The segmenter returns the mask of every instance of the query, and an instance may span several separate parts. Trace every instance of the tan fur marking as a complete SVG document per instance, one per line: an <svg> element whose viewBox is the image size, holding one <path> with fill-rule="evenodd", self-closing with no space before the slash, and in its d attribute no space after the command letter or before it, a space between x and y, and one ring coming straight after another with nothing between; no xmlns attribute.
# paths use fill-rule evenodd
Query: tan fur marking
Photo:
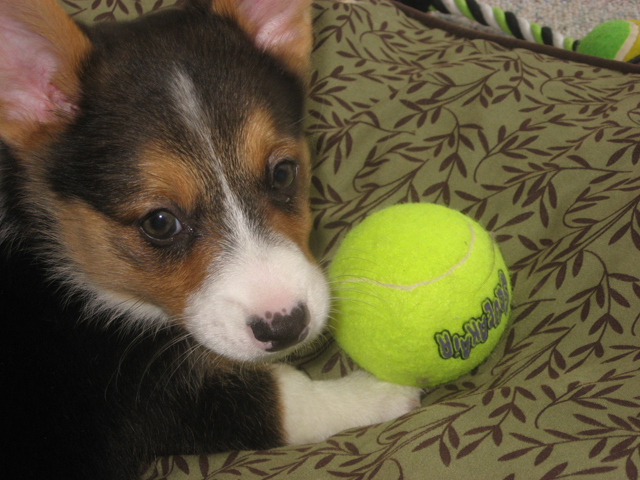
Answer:
<svg viewBox="0 0 640 480"><path fill-rule="evenodd" d="M280 232L287 238L295 242L311 262L316 263L309 249L308 241L311 228L311 217L308 208L305 208L304 214L294 219L292 219L274 208L270 208L268 214L268 223L274 231Z"/></svg>
<svg viewBox="0 0 640 480"><path fill-rule="evenodd" d="M289 156L296 158L297 154L297 145L293 140L280 138L277 134L271 114L266 109L260 108L256 108L250 114L244 126L241 146L244 150L244 156L247 161L247 165L254 174L261 176L266 172L267 164L271 158L278 156L282 158Z"/></svg>
<svg viewBox="0 0 640 480"><path fill-rule="evenodd" d="M310 166L310 158L307 144L304 139L296 140L289 138L283 138L277 134L270 114L265 109L256 109L251 114L245 126L244 137L244 156L247 160L247 166L257 175L264 175L269 162L276 162L282 159L289 158L296 159L299 163L298 180L303 190L304 205L301 214L293 217L285 214L273 207L269 207L267 211L267 222L271 227L296 243L311 258L307 245L311 224L310 212L308 202L308 173Z"/></svg>
<svg viewBox="0 0 640 480"><path fill-rule="evenodd" d="M188 297L200 286L206 275L208 267L218 252L214 239L209 238L193 247L184 261L165 264L164 257L143 238L135 225L125 226L106 218L86 205L79 202L61 204L58 209L63 237L62 243L68 247L68 254L94 284L105 290L129 297L138 298L160 307L175 318L179 318L184 310ZM168 203L175 205L186 213L194 210L200 192L204 189L196 174L189 171L188 164L155 144L150 144L140 156L140 167L142 183L140 191L145 193L133 203L126 206L129 219L132 223L147 213Z"/></svg>
<svg viewBox="0 0 640 480"><path fill-rule="evenodd" d="M162 308L166 313L175 318L180 319L190 295L199 288L207 274L207 269L217 252L213 242L199 243L193 247L184 261L166 264L163 257L143 239L135 226L124 226L105 217L82 202L66 202L58 201L56 211L60 226L60 243L66 247L65 256L69 257L81 270L89 281L101 290L117 294L125 298L139 299Z"/></svg>
<svg viewBox="0 0 640 480"><path fill-rule="evenodd" d="M142 178L145 182L144 189L150 197L146 200L162 199L171 201L186 212L192 211L198 200L198 196L205 188L196 172L189 172L189 163L178 158L161 147L150 143L142 154L139 166Z"/></svg>
<svg viewBox="0 0 640 480"><path fill-rule="evenodd" d="M289 216L274 208L269 209L267 217L268 223L273 229L282 233L285 237L290 239L296 243L312 263L316 262L309 249L309 237L311 230L312 222L309 201L309 155L306 146L306 142L302 141L301 152L298 157L301 164L298 181L300 182L302 190L301 195L303 203L299 207L300 213L293 217Z"/></svg>

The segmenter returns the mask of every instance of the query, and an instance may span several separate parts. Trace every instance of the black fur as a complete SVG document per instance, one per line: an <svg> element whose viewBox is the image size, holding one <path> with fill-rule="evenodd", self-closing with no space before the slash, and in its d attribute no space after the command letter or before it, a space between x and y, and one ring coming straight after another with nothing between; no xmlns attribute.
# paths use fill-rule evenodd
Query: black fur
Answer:
<svg viewBox="0 0 640 480"><path fill-rule="evenodd" d="M276 394L272 376L258 366L239 366L211 361L210 354L181 337L181 332L170 329L151 335L98 326L94 321L78 323L81 306L77 301L61 301L59 286L45 280L42 267L28 254L12 254L10 260L4 251L0 268L0 304L2 308L2 340L0 350L3 395L2 422L6 444L3 448L4 468L10 468L6 478L23 479L63 478L67 480L114 480L139 478L143 467L157 455L208 453L232 449L257 449L282 445L282 435L279 429Z"/></svg>

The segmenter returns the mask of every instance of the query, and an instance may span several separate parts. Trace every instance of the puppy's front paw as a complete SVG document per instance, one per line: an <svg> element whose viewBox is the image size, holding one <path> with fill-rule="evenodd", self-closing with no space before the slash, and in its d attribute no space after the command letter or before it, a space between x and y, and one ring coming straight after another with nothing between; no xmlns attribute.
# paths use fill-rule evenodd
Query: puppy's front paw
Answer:
<svg viewBox="0 0 640 480"><path fill-rule="evenodd" d="M359 392L365 397L359 400L359 406L361 418L361 426L389 421L401 416L419 407L422 390L416 387L400 385L379 380L369 373L362 371L357 371L340 380L355 391Z"/></svg>
<svg viewBox="0 0 640 480"><path fill-rule="evenodd" d="M303 373L285 365L279 365L275 372L279 386L283 415L283 426L287 444L298 444L319 442L343 430L392 420L409 412L420 406L421 389L381 381L366 372L359 371L338 380L312 381Z"/></svg>

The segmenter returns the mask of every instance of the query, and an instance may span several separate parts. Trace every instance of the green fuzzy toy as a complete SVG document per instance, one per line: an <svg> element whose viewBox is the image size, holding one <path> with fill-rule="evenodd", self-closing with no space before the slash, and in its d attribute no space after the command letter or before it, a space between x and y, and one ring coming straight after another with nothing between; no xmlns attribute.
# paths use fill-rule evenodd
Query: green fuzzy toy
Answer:
<svg viewBox="0 0 640 480"><path fill-rule="evenodd" d="M627 62L639 56L640 54L640 21L634 20L613 20L597 26L586 36L578 42L576 52L597 56L603 58Z"/></svg>
<svg viewBox="0 0 640 480"><path fill-rule="evenodd" d="M510 312L511 287L507 268L494 240L479 224L458 211L434 204L416 203L398 205L376 212L350 231L341 244L329 268L335 299L332 332L338 343L358 365L384 381L421 387L433 387L456 379L468 373L487 359L505 330Z"/></svg>

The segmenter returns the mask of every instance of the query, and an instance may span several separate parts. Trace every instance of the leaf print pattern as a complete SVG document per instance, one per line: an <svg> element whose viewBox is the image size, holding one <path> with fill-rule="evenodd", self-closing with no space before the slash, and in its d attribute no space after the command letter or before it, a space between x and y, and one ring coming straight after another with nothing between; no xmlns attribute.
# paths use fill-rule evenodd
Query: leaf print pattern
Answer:
<svg viewBox="0 0 640 480"><path fill-rule="evenodd" d="M494 353L475 372L427 393L421 408L393 422L343 432L320 444L260 451L160 458L148 469L146 480L313 478L381 479L425 478L548 479L562 478L637 479L640 466L640 157L640 73L626 74L480 39L451 34L446 28L431 28L404 14L386 0L366 0L347 4L318 0L313 6L316 35L306 125L314 158L311 198L314 221L311 249L326 263L347 231L371 213L398 202L437 202L469 214L491 231L508 263L514 286L512 322ZM71 14L85 22L131 17L177 3L169 0L60 0ZM292 359L314 378L336 378L357 368L327 334L316 352Z"/></svg>
<svg viewBox="0 0 640 480"><path fill-rule="evenodd" d="M77 20L88 23L131 19L144 14L154 12L165 8L183 5L185 0L58 0L61 5L66 9L69 14Z"/></svg>

